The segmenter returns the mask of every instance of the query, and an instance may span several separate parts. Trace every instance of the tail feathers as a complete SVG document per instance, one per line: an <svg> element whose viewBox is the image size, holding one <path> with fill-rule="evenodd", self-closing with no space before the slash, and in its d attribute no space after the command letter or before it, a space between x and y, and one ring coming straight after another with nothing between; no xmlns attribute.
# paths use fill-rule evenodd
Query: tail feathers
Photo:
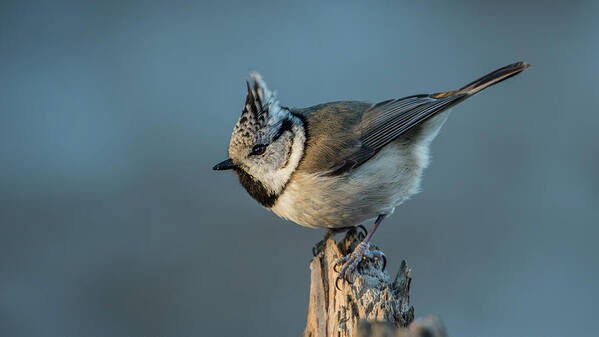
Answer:
<svg viewBox="0 0 599 337"><path fill-rule="evenodd" d="M432 97L437 98L447 97L458 94L462 94L473 95L482 90L518 74L530 66L531 65L524 62L518 62L506 66L496 70L476 80L457 90L439 93L432 95Z"/></svg>

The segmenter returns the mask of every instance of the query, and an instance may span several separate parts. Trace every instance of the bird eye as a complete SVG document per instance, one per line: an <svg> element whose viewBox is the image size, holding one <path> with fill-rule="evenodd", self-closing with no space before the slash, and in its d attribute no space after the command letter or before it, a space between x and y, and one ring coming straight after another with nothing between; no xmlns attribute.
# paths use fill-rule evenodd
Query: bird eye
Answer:
<svg viewBox="0 0 599 337"><path fill-rule="evenodd" d="M258 144L254 146L251 153L253 155L260 155L264 154L264 153L266 149L266 145L262 144Z"/></svg>

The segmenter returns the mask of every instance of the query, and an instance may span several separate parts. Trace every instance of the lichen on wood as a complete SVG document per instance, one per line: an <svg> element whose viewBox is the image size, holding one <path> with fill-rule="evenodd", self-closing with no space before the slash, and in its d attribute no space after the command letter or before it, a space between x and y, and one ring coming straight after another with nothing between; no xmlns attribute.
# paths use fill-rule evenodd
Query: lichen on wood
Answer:
<svg viewBox="0 0 599 337"><path fill-rule="evenodd" d="M335 284L337 274L333 268L336 261L341 257L351 252L365 236L351 229L338 243L330 239L320 243L310 264L311 278L309 307L306 327L304 333L304 337L352 337L359 336L359 322L380 322L396 328L407 327L414 319L414 310L410 302L410 289L411 283L410 270L404 260L401 264L400 269L395 277L391 278L387 272L382 270L383 260L362 260L354 273L353 284L339 283L341 289L336 289Z"/></svg>

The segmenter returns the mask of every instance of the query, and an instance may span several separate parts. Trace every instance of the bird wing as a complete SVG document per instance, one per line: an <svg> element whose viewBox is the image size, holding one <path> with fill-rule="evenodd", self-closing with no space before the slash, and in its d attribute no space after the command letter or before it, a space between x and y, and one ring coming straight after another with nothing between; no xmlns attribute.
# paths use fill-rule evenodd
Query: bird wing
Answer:
<svg viewBox="0 0 599 337"><path fill-rule="evenodd" d="M437 98L433 95L417 95L381 102L373 105L362 114L362 118L356 130L359 135L358 146L353 146L353 151L332 165L328 175L338 175L352 170L362 164L373 156L386 145L419 125L436 114L451 107L467 97L467 94L460 93L450 96Z"/></svg>
<svg viewBox="0 0 599 337"><path fill-rule="evenodd" d="M339 175L350 171L364 163L389 143L417 127L436 114L445 110L488 87L503 81L521 72L530 66L524 62L517 62L498 69L468 84L457 90L437 93L410 96L381 102L368 107L364 103L348 102L342 102L305 109L316 119L328 120L327 123L315 123L313 135L321 135L320 140L309 144L308 150L311 152L304 166L316 172L325 172L329 175ZM308 133L310 134L310 123L308 123Z"/></svg>

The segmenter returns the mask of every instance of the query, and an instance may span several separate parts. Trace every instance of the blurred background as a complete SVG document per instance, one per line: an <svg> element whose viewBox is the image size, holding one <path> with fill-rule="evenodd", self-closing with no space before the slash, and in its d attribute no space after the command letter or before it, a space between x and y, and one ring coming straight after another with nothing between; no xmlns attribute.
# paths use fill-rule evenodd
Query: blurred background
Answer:
<svg viewBox="0 0 599 337"><path fill-rule="evenodd" d="M49 2L1 1L0 14L0 336L300 336L304 327L308 300L310 247L322 238L323 231L307 229L275 217L247 195L232 172L212 172L212 165L226 158L229 137L245 99L244 81L252 70L260 71L283 105L300 107L342 99L375 101L457 88L499 67L522 59L534 67L458 106L432 147L433 161L425 176L422 192L401 207L383 225L373 241L388 254L390 272L395 272L404 257L413 269L413 302L417 316L439 313L451 336L590 336L596 332L599 273L599 154L597 101L599 82L599 3L595 1L458 1L317 2L211 1L55 1Z"/></svg>

